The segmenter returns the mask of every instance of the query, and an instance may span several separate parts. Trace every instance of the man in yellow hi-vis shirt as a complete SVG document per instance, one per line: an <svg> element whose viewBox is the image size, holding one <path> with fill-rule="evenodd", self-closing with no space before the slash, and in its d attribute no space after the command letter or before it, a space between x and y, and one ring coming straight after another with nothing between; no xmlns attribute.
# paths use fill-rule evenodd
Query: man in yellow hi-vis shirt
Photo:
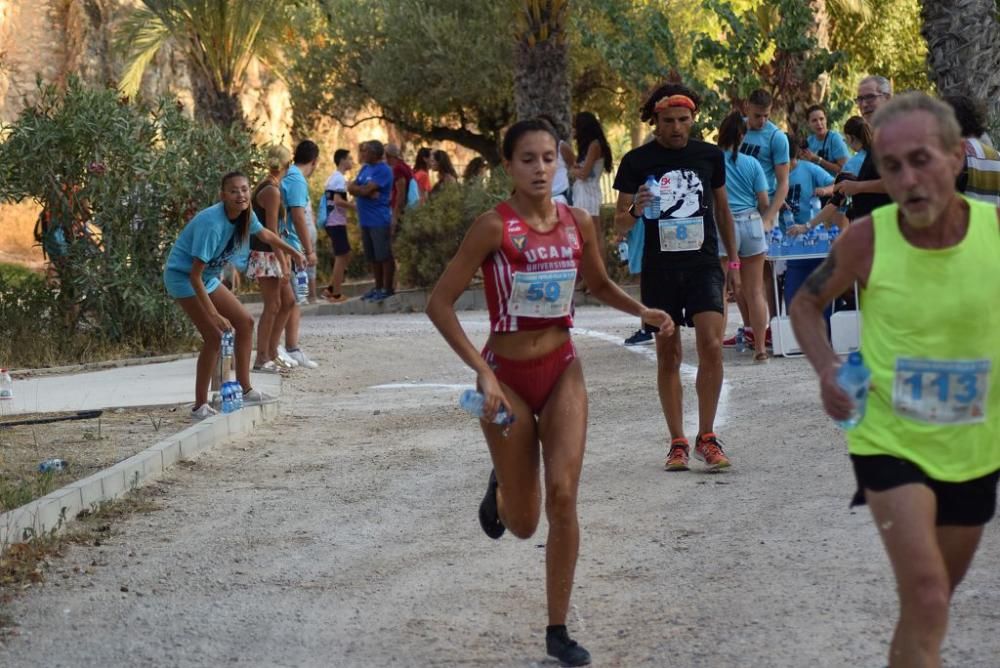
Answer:
<svg viewBox="0 0 1000 668"><path fill-rule="evenodd" d="M951 596L972 561L985 524L994 516L1000 456L1000 225L996 207L958 195L954 183L965 162L959 126L950 107L919 92L896 97L877 111L873 119L875 160L892 203L853 223L797 295L792 307L792 320L798 342L819 375L823 407L833 419L846 420L854 404L835 381L840 362L828 342L822 309L856 281L861 285L862 353L872 379L866 414L858 426L848 432L848 445L859 486L855 502L868 504L894 570L900 599L900 615L890 649L890 666L939 666Z"/></svg>

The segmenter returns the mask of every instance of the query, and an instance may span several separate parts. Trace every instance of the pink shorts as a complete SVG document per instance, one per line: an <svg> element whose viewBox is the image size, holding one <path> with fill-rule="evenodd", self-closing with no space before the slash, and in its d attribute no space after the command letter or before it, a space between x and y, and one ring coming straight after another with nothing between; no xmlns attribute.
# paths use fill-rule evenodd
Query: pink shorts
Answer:
<svg viewBox="0 0 1000 668"><path fill-rule="evenodd" d="M527 360L512 360L495 355L489 348L484 348L481 354L494 372L498 380L512 390L527 403L535 415L540 414L556 384L566 369L578 357L572 340L567 340L564 344L544 356Z"/></svg>

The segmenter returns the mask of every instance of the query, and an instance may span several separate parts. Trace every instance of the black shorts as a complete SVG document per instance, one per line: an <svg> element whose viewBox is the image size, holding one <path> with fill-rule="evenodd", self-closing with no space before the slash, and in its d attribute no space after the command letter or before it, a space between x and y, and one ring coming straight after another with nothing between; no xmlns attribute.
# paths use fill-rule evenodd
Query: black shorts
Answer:
<svg viewBox="0 0 1000 668"><path fill-rule="evenodd" d="M937 502L936 525L981 526L990 521L995 514L997 495L997 485L1000 478L1000 470L975 479L959 483L945 482L931 478L912 462L888 455L851 455L858 487L850 506L865 504L864 491L881 492L911 483L924 484L934 492Z"/></svg>
<svg viewBox="0 0 1000 668"><path fill-rule="evenodd" d="M725 277L718 262L704 265L686 268L643 268L640 277L641 301L649 308L656 308L667 312L677 326L693 326L693 316L703 312L725 313L723 300Z"/></svg>
<svg viewBox="0 0 1000 668"><path fill-rule="evenodd" d="M393 259L391 247L391 233L389 225L382 227L361 227L362 242L366 259L370 262L383 262Z"/></svg>
<svg viewBox="0 0 1000 668"><path fill-rule="evenodd" d="M324 228L331 241L334 256L341 256L350 253L351 249L348 238L346 225L339 225L335 226L328 226Z"/></svg>

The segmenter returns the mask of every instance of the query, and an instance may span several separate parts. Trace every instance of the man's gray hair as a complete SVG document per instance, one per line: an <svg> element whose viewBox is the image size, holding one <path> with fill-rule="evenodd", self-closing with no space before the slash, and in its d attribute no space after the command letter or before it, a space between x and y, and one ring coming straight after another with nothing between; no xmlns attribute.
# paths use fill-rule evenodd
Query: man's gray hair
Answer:
<svg viewBox="0 0 1000 668"><path fill-rule="evenodd" d="M961 128L951 106L922 92L907 92L893 98L876 111L872 119L873 131L877 132L882 127L904 115L917 112L924 112L933 116L937 124L941 146L947 150L952 150L962 143L962 137Z"/></svg>
<svg viewBox="0 0 1000 668"><path fill-rule="evenodd" d="M892 97L892 84L887 78L879 75L868 75L859 82L859 87L866 83L874 83L878 92L888 97Z"/></svg>
<svg viewBox="0 0 1000 668"><path fill-rule="evenodd" d="M399 146L393 143L387 143L384 148L386 156L393 157L401 157L401 151Z"/></svg>

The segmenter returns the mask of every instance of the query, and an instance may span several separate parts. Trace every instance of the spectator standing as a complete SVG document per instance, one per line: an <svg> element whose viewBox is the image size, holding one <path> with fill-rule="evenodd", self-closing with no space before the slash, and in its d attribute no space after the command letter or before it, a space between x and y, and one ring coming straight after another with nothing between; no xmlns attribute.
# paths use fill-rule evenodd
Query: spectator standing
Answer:
<svg viewBox="0 0 1000 668"><path fill-rule="evenodd" d="M851 221L871 213L874 209L892 202L886 192L873 156L869 151L860 167L856 180L845 180L835 185L835 192L840 192L852 199L846 216ZM863 78L859 84L856 102L866 123L871 124L871 120L876 111L890 100L892 95L891 83L884 77L874 75Z"/></svg>
<svg viewBox="0 0 1000 668"><path fill-rule="evenodd" d="M248 278L257 282L263 299L263 309L257 325L257 351L253 369L269 371L287 367L278 354L277 348L288 318L296 303L290 280L291 273L289 260L283 252L252 235L250 242L250 255L246 272ZM272 148L267 155L268 174L253 190L251 204L255 215L266 228L278 236L285 222L286 210L282 203L280 184L292 160L292 156L288 149L280 145Z"/></svg>
<svg viewBox="0 0 1000 668"><path fill-rule="evenodd" d="M473 182L477 182L481 184L487 173L487 164L484 158L477 156L468 163L463 171L462 178L462 182L466 184Z"/></svg>
<svg viewBox="0 0 1000 668"><path fill-rule="evenodd" d="M355 204L348 199L346 174L354 168L353 158L347 149L338 149L334 154L335 169L325 184L325 196L326 206L324 228L331 242L333 257L333 265L331 273L331 283L324 291L323 297L330 303L341 303L348 300L342 291L346 269L350 261L351 249L347 232L347 211L355 208Z"/></svg>
<svg viewBox="0 0 1000 668"><path fill-rule="evenodd" d="M983 136L987 137L985 123L985 112L981 105L968 96L948 96L942 100L951 106L960 125L963 138L963 146L966 157L964 169L958 180L958 190L971 198L991 203L1000 207L1000 154L991 146L983 142Z"/></svg>
<svg viewBox="0 0 1000 668"><path fill-rule="evenodd" d="M286 209L286 220L285 235L291 245L299 250L306 258L305 268L315 267L317 260L315 245L315 225L311 222L312 214L307 180L312 174L318 162L319 152L318 146L310 140L304 140L296 146L293 157L293 162L281 182L281 189ZM299 346L299 334L301 311L297 304L289 316L285 329L285 343L284 352L279 346L279 355L283 353L298 365L310 369L318 368L318 364L311 360ZM294 267L297 272L302 267Z"/></svg>
<svg viewBox="0 0 1000 668"><path fill-rule="evenodd" d="M806 146L802 147L801 155L802 159L816 164L835 176L839 173L849 156L848 146L841 135L835 131L828 129L826 111L822 105L812 105L807 111L807 122L812 132L806 139Z"/></svg>
<svg viewBox="0 0 1000 668"><path fill-rule="evenodd" d="M430 163L432 150L428 147L421 147L417 152L413 168L414 178L418 183L421 204L425 203L432 188L430 173Z"/></svg>
<svg viewBox="0 0 1000 668"><path fill-rule="evenodd" d="M602 228L599 215L602 198L600 182L601 175L605 172L610 172L612 168L612 153L599 120L593 113L584 111L577 114L574 120L574 132L578 163L569 171L573 178L572 193L573 205L588 212L593 220L599 239L603 240Z"/></svg>
<svg viewBox="0 0 1000 668"><path fill-rule="evenodd" d="M390 199L391 216L390 233L395 238L405 212L410 181L413 179L413 173L411 169L402 158L399 146L393 143L387 143L385 147L386 162L392 170L393 176L393 184ZM392 293L393 284L387 284L387 289Z"/></svg>
<svg viewBox="0 0 1000 668"><path fill-rule="evenodd" d="M431 191L432 195L437 193L446 186L458 183L458 175L454 167L448 154L443 150L433 150L430 164L432 169L437 173L437 180Z"/></svg>
<svg viewBox="0 0 1000 668"><path fill-rule="evenodd" d="M575 164L576 158L571 147L559 125L552 116L543 113L538 119L548 124L557 140L556 169L552 184L552 198L554 202L572 205L572 193L570 181L569 166Z"/></svg>
<svg viewBox="0 0 1000 668"><path fill-rule="evenodd" d="M391 234L392 214L390 203L393 181L392 169L384 161L384 146L379 140L371 140L361 144L360 155L362 166L355 180L348 185L348 192L354 196L365 255L370 264L375 286L362 296L363 300L378 302L392 296L395 271Z"/></svg>

